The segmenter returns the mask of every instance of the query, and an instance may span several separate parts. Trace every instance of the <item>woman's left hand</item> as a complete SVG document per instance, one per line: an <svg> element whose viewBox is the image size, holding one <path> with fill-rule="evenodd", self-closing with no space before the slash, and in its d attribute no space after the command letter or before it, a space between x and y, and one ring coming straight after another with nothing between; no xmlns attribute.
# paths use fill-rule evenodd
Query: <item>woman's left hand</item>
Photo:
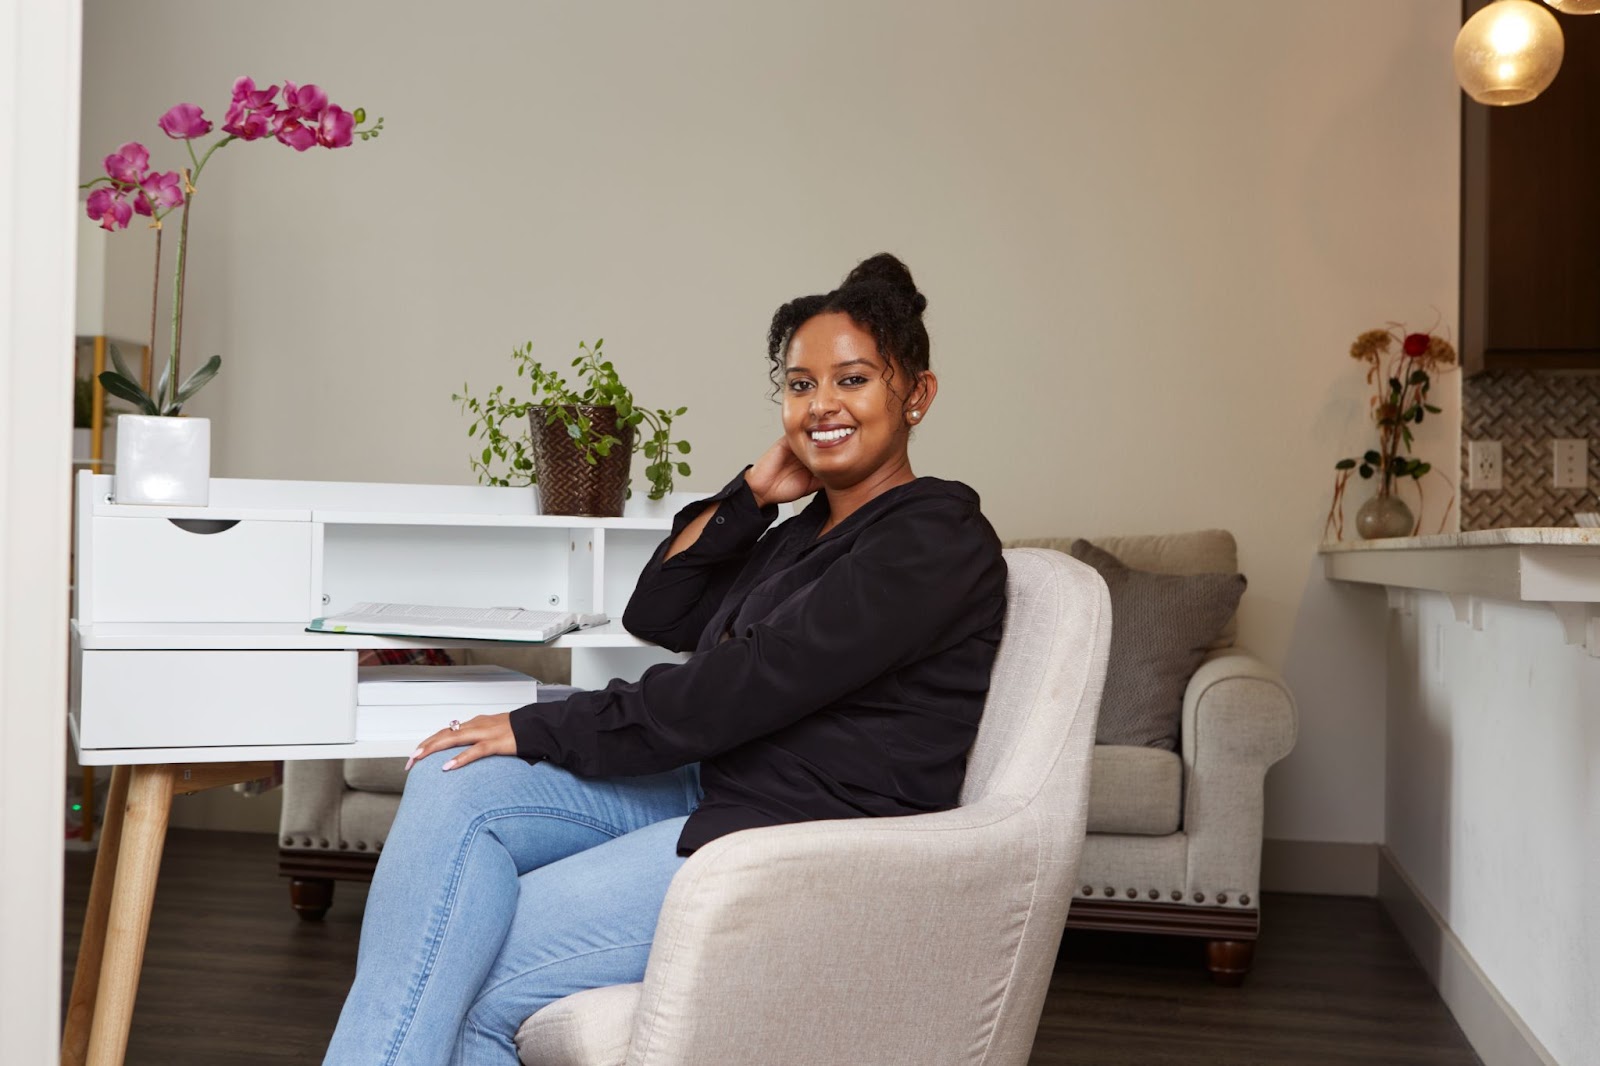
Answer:
<svg viewBox="0 0 1600 1066"><path fill-rule="evenodd" d="M515 755L516 742L509 720L509 713L480 715L461 723L459 729L445 728L428 737L408 759L405 769L409 770L415 762L437 751L460 747L466 748L444 764L443 770L452 770L489 755Z"/></svg>

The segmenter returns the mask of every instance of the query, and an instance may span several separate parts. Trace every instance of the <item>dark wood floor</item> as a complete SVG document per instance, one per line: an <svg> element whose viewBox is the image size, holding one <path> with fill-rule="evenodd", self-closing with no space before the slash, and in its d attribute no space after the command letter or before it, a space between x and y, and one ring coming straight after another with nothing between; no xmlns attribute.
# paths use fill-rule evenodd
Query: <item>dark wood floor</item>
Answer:
<svg viewBox="0 0 1600 1066"><path fill-rule="evenodd" d="M1377 903L1369 900L1268 894L1254 973L1242 989L1215 988L1204 975L1198 942L1100 934L1069 934L1046 1003L1032 1066L1151 1064L1475 1064L1479 1061ZM167 846L127 1062L165 1066L319 1062L353 970L365 886L339 884L333 909L323 923L301 923L289 909L285 884L275 874L275 839L269 835L173 830ZM67 855L63 1005L92 870L92 854Z"/></svg>

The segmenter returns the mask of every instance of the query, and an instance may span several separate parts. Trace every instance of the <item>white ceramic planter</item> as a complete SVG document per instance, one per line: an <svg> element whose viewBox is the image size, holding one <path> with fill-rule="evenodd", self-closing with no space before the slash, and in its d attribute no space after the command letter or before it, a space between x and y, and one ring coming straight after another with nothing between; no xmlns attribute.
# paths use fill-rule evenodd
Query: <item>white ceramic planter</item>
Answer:
<svg viewBox="0 0 1600 1066"><path fill-rule="evenodd" d="M118 504L173 505L207 506L209 497L210 461L210 422L206 418L118 415L113 497Z"/></svg>

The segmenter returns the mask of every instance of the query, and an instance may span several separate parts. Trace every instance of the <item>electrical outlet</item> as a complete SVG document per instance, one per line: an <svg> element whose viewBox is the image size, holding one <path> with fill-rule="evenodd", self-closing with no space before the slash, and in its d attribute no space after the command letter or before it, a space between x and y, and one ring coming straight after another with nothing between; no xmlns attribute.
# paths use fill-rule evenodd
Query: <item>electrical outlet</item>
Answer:
<svg viewBox="0 0 1600 1066"><path fill-rule="evenodd" d="M1588 487L1588 441L1584 439L1554 439L1553 444L1553 487L1582 489Z"/></svg>
<svg viewBox="0 0 1600 1066"><path fill-rule="evenodd" d="M1469 444L1468 471L1469 489L1497 491L1503 489L1502 468L1502 446L1499 440L1470 440Z"/></svg>

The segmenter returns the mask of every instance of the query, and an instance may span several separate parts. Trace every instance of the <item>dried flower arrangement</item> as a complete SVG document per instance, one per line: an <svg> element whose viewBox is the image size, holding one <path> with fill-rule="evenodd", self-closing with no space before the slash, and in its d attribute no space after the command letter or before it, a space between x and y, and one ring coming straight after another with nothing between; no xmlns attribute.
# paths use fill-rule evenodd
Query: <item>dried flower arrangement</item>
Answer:
<svg viewBox="0 0 1600 1066"><path fill-rule="evenodd" d="M1353 471L1365 479L1379 478L1375 500L1385 500L1395 494L1397 480L1409 477L1418 489L1418 512L1413 534L1419 529L1423 498L1422 479L1434 470L1431 465L1410 455L1413 442L1412 425L1420 426L1428 414L1439 414L1442 409L1428 402L1433 374L1455 367L1457 360L1455 349L1446 339L1430 332L1406 332L1400 323L1388 323L1388 328L1364 331L1351 345L1349 356L1366 365L1366 381L1374 389L1369 406L1378 434L1378 448L1337 461L1333 498L1323 536L1332 528L1336 539L1343 540L1343 494ZM1454 499L1454 485L1445 477L1452 490L1444 511Z"/></svg>

